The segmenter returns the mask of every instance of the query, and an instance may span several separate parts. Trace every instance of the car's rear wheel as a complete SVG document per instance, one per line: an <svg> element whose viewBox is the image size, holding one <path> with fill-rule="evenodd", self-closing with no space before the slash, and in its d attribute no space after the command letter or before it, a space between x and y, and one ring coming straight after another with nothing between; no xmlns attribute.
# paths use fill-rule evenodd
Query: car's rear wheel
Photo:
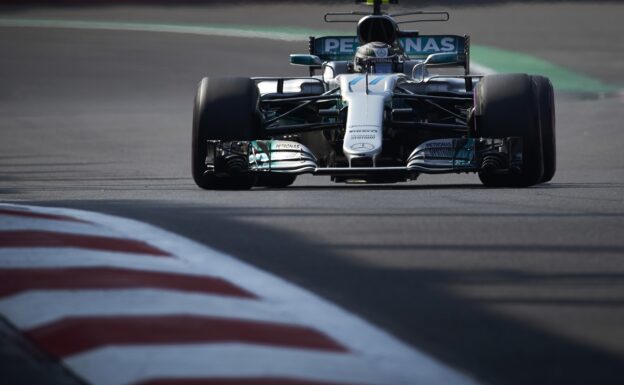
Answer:
<svg viewBox="0 0 624 385"><path fill-rule="evenodd" d="M479 172L479 177L483 184L489 187L524 187L534 185L542 181L544 168L543 161L543 153L539 119L538 102L531 77L525 74L498 74L485 76L476 86L475 103L476 135L480 137L489 138L522 137L522 169L517 171L512 170L508 173L500 173L495 171L485 170Z"/></svg>
<svg viewBox="0 0 624 385"><path fill-rule="evenodd" d="M231 166L219 173L207 173L206 160L208 146L207 140L236 141L254 140L258 138L260 122L258 115L258 105L259 93L254 81L248 78L233 77L221 78L212 78L205 77L199 83L195 100L193 116L192 147L192 172L195 183L200 187L206 189L248 189L254 185L256 176L251 173L246 172L247 161L245 157L238 159L232 159Z"/></svg>
<svg viewBox="0 0 624 385"><path fill-rule="evenodd" d="M554 92L552 84L549 79L543 76L531 76L535 84L535 88L539 105L539 116L541 132L543 153L544 172L540 183L548 182L554 177L556 170L556 141L555 128L556 124L555 117Z"/></svg>

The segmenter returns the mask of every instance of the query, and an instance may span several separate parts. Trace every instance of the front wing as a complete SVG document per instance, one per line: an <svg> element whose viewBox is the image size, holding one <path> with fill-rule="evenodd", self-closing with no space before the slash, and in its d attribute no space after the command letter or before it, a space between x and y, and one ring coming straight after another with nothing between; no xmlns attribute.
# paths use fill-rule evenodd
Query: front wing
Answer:
<svg viewBox="0 0 624 385"><path fill-rule="evenodd" d="M451 138L426 141L414 149L404 164L393 167L320 167L314 153L301 143L283 140L233 141L235 142L207 141L208 150L206 159L207 173L225 174L229 172L227 164L245 165L243 172L265 172L343 176L359 176L403 172L407 174L422 173L431 174L477 172L486 167L498 167L502 173L522 167L522 147L521 138L510 137L497 139L489 138Z"/></svg>

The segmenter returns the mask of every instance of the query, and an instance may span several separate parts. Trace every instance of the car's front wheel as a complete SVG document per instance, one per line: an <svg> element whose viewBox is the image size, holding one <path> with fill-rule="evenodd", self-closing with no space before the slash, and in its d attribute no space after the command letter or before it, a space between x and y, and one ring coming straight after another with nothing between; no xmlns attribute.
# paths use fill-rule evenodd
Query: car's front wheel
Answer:
<svg viewBox="0 0 624 385"><path fill-rule="evenodd" d="M554 93L553 86L549 79L543 76L531 76L535 86L535 90L539 106L539 118L541 133L543 153L544 172L540 183L549 182L554 177L556 170L556 148L555 125L555 116Z"/></svg>
<svg viewBox="0 0 624 385"><path fill-rule="evenodd" d="M219 78L202 78L198 86L194 104L192 138L192 173L195 183L200 187L206 189L249 189L254 185L256 176L251 173L246 172L247 160L244 156L231 160L231 166L219 174L207 172L206 160L209 140L232 141L239 141L253 140L258 138L260 122L258 116L258 105L259 93L254 81L248 78L233 77Z"/></svg>
<svg viewBox="0 0 624 385"><path fill-rule="evenodd" d="M512 170L508 173L500 173L495 170L484 170L479 173L479 177L483 184L489 187L525 187L541 183L544 173L543 150L540 127L538 101L533 82L531 77L525 74L497 74L485 76L476 86L475 105L476 135L480 137L490 138L520 137L522 141L522 164L521 169L516 171Z"/></svg>

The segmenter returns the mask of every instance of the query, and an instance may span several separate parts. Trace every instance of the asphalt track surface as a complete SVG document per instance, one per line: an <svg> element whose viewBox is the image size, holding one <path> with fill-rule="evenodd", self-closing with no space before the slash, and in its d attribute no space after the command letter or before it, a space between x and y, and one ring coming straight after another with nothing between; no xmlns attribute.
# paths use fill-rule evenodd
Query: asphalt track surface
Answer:
<svg viewBox="0 0 624 385"><path fill-rule="evenodd" d="M217 248L317 293L367 319L405 341L488 384L624 384L624 150L624 99L621 95L557 94L558 173L550 184L528 189L484 189L474 175L426 176L406 185L332 185L326 177L302 177L289 189L257 189L241 192L203 191L195 187L190 176L190 136L192 101L197 81L204 75L302 75L305 71L286 65L289 52L306 52L305 43L136 32L3 28L0 34L0 201L86 209L142 220ZM473 41L533 54L611 84L624 84L622 39L624 27L616 21L624 15L622 4L535 4L455 9L456 21L448 25L450 32L472 32ZM150 19L186 22L200 19L233 22L300 24L322 28L318 6L256 6L251 14L237 7L199 8L122 7L3 10L3 16Z"/></svg>

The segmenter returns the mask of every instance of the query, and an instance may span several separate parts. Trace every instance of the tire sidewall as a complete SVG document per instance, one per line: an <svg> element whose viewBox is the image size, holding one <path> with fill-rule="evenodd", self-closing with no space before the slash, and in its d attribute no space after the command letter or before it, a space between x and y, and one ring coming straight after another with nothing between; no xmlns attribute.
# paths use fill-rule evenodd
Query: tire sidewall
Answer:
<svg viewBox="0 0 624 385"><path fill-rule="evenodd" d="M529 75L523 74L498 74L485 76L478 84L475 93L475 119L477 136L485 138L522 137L522 153L523 159L522 168L519 173L499 174L479 173L480 180L487 186L498 187L525 187L539 183L543 175L543 154L538 105L534 83Z"/></svg>
<svg viewBox="0 0 624 385"><path fill-rule="evenodd" d="M210 140L231 141L248 141L260 138L260 121L258 109L259 97L259 91L253 79L239 77L211 78L205 77L199 82L194 102L192 136L192 172L195 183L200 187L207 189L240 189L249 188L255 183L255 176L250 173L243 173L239 175L219 176L205 173L206 169L205 161L207 150L206 142Z"/></svg>

